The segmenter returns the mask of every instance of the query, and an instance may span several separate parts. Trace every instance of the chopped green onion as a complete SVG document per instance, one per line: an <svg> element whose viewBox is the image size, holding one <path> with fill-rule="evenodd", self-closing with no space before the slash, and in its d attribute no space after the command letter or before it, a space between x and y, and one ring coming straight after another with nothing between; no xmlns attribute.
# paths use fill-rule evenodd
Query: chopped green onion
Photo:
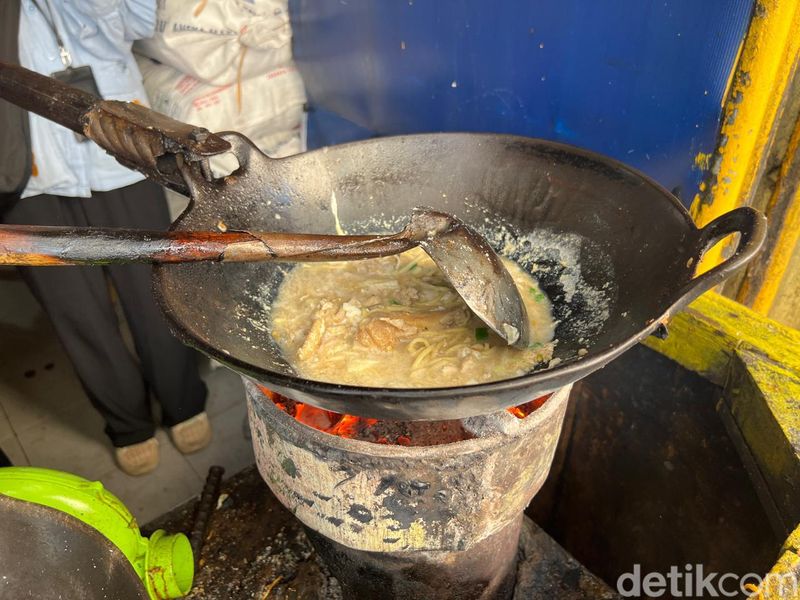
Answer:
<svg viewBox="0 0 800 600"><path fill-rule="evenodd" d="M418 266L416 261L414 261L403 267L398 271L401 272L409 272L417 268L417 266Z"/></svg>
<svg viewBox="0 0 800 600"><path fill-rule="evenodd" d="M536 288L534 287L530 287L529 292L535 301L538 302L545 300L546 296L540 291Z"/></svg>
<svg viewBox="0 0 800 600"><path fill-rule="evenodd" d="M390 304L395 305L400 305L400 302L393 298L391 299L390 300Z"/></svg>
<svg viewBox="0 0 800 600"><path fill-rule="evenodd" d="M400 273L409 273L407 272L412 271L415 269L419 268L419 266L416 261L409 263L397 272Z"/></svg>
<svg viewBox="0 0 800 600"><path fill-rule="evenodd" d="M477 341L483 341L488 339L489 334L487 328L483 327L475 328L475 337Z"/></svg>
<svg viewBox="0 0 800 600"><path fill-rule="evenodd" d="M535 349L539 348L543 346L544 345L538 342L532 342L528 345L528 349Z"/></svg>

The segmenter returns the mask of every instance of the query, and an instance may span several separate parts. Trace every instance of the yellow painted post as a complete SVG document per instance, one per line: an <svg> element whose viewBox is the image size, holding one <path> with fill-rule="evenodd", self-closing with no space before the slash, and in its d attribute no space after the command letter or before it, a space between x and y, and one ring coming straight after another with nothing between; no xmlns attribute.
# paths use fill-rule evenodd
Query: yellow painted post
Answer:
<svg viewBox="0 0 800 600"><path fill-rule="evenodd" d="M645 345L668 357L687 369L698 373L718 386L724 386L728 378L730 362L738 348L756 348L773 362L795 370L800 382L800 331L782 325L758 314L733 300L710 291L700 297L672 318L668 325L669 336L663 340L650 336L644 341ZM800 433L800 420L797 424Z"/></svg>
<svg viewBox="0 0 800 600"><path fill-rule="evenodd" d="M779 115L784 95L800 55L800 0L757 0L753 16L731 84L724 112L718 147L710 161L712 171L693 201L692 214L698 226L703 226L718 216L750 201L763 166L763 160L772 138L774 123ZM699 267L701 273L722 261L722 249L718 246L704 255Z"/></svg>
<svg viewBox="0 0 800 600"><path fill-rule="evenodd" d="M757 600L798 600L800 596L800 560L797 550L786 550L767 575L763 579L761 585L757 588L748 590L752 594L748 597Z"/></svg>
<svg viewBox="0 0 800 600"><path fill-rule="evenodd" d="M778 178L767 208L768 216L773 213L771 209L783 201L787 204L781 222L772 222L771 235L776 236L769 256L763 256L760 260L764 262L756 266L744 281L736 296L738 300L745 303L760 314L769 315L796 247L800 239L800 181L798 181L798 165L800 165L800 121L798 121L788 146Z"/></svg>

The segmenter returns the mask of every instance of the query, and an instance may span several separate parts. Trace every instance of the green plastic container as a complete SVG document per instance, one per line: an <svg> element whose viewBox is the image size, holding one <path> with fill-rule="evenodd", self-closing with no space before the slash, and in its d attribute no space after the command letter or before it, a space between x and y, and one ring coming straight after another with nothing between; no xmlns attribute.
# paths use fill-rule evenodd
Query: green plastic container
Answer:
<svg viewBox="0 0 800 600"><path fill-rule="evenodd" d="M155 600L183 597L191 588L194 575L194 559L188 538L182 534L168 534L162 530L156 530L149 539L141 536L136 520L120 500L104 488L101 482L92 482L74 475L49 469L26 467L0 467L0 493L18 499L50 507L71 515L97 530L112 542L128 559L145 586L150 597Z"/></svg>

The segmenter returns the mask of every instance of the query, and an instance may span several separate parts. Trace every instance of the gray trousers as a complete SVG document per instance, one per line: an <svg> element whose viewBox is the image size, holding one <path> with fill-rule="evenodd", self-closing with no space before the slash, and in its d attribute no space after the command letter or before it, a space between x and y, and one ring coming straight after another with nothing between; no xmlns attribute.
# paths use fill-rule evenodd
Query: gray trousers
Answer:
<svg viewBox="0 0 800 600"><path fill-rule="evenodd" d="M206 388L199 376L195 354L171 335L151 291L151 266L144 264L96 267L43 267L21 268L22 275L50 318L91 401L106 421L106 432L115 446L124 446L144 441L153 435L155 428L149 400L150 391L161 405L163 425L172 426L202 412L205 406ZM20 200L4 215L3 221L10 224L27 224L139 228L158 230L166 229L170 222L163 191L156 184L145 181L127 187L107 192L97 192L89 199L41 195ZM109 282L115 287L131 331L137 356L133 356L125 346L109 291Z"/></svg>

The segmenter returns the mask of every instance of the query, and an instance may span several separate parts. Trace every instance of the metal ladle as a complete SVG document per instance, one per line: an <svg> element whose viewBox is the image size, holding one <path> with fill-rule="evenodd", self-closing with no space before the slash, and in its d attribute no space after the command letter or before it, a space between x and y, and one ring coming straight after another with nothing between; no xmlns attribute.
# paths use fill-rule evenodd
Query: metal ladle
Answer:
<svg viewBox="0 0 800 600"><path fill-rule="evenodd" d="M116 229L7 225L0 226L0 264L23 266L88 265L127 262L171 263L205 261L232 262L270 261L323 261L364 259L400 253L418 245L425 250L472 311L507 343L526 348L530 340L527 315L518 290L496 253L480 235L450 214L417 207L405 229L392 235L350 236L241 231L161 232ZM229 142L201 128L181 123L138 104L101 100L88 93L26 69L0 62L0 97L86 136L127 166L136 169L155 181L185 194L193 191L187 174L200 172L211 179L208 158L229 151Z"/></svg>
<svg viewBox="0 0 800 600"><path fill-rule="evenodd" d="M419 245L426 251L473 312L508 344L526 347L529 342L529 328L525 308L515 284L498 256L479 234L451 215L425 208L416 208L404 230L392 235L338 235L292 234L273 232L221 231L197 232L131 230L107 228L79 228L46 226L0 225L0 265L29 266L88 265L131 262L176 263L203 261L232 262L283 261L304 262L355 260L398 254Z"/></svg>

